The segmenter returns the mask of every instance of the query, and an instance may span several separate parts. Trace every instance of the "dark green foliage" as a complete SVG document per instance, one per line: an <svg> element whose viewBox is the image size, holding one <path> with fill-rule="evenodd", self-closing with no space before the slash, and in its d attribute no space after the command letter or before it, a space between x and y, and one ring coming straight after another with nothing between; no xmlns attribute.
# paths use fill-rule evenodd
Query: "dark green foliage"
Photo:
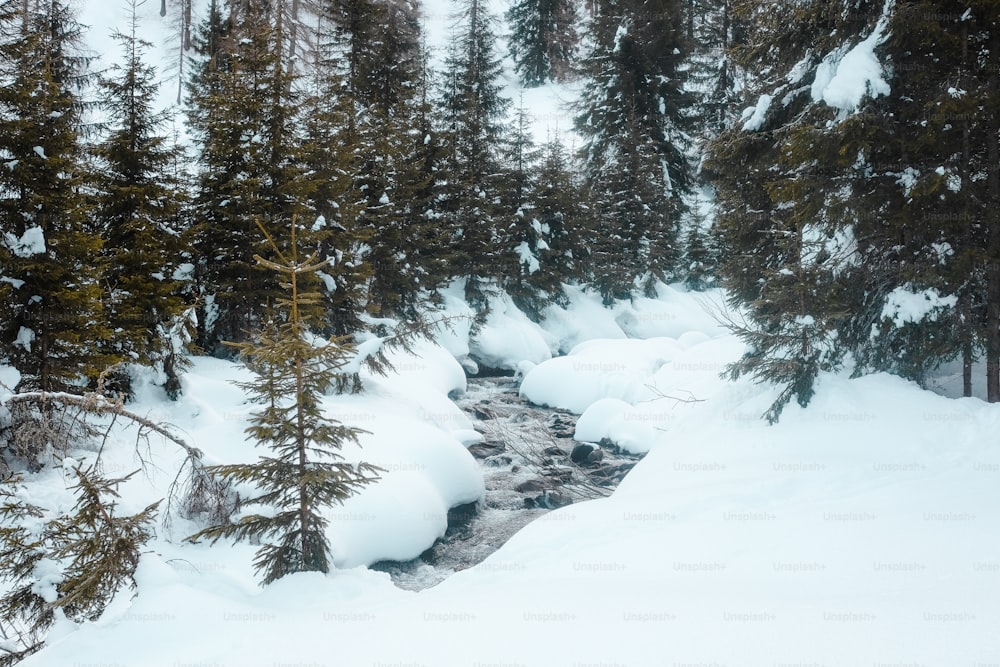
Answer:
<svg viewBox="0 0 1000 667"><path fill-rule="evenodd" d="M742 303L731 298L732 306L745 308L751 318L749 322L730 320L730 328L747 344L748 350L741 359L727 367L727 375L733 379L749 374L755 381L779 385L779 396L763 415L769 423L776 423L784 407L794 398L800 406L807 407L813 395L815 382L820 372L835 370L841 362L845 350L837 344L836 327L847 313L838 309L841 286L836 283L836 276L816 258L825 248L822 240L809 242L803 229L774 229L773 249L784 256L785 262L781 267L764 273L759 294L751 303Z"/></svg>
<svg viewBox="0 0 1000 667"><path fill-rule="evenodd" d="M316 253L303 261L299 258L293 223L290 253L286 256L268 235L269 241L279 261L272 262L257 256L258 263L282 277L287 295L275 302L283 321L273 320L257 341L236 346L249 369L258 377L254 382L240 384L262 408L253 415L246 432L251 439L272 452L255 463L218 466L209 470L227 482L251 484L259 493L245 503L269 507L274 513L246 515L236 523L210 526L188 539L229 539L262 541L254 563L266 584L297 571L329 571L329 549L322 510L342 502L376 479L379 468L366 464L346 464L337 452L345 443L356 443L359 430L325 416L321 402L323 395L335 387L353 353L344 338L314 341L303 308L319 303L319 294L300 291L302 277L322 270L328 262L318 261Z"/></svg>
<svg viewBox="0 0 1000 667"><path fill-rule="evenodd" d="M502 151L505 132L504 121L511 102L501 94L501 60L496 51L496 19L479 0L462 0L444 74L444 88L441 102L445 136L449 151L444 164L442 177L448 184L442 188L438 204L443 223L451 236L452 253L452 276L467 278L466 295L470 303L481 309L485 308L487 284L504 273L508 258L504 257L505 226L501 220L499 175L502 170Z"/></svg>
<svg viewBox="0 0 1000 667"><path fill-rule="evenodd" d="M683 242L684 254L683 265L684 283L690 290L701 291L717 286L717 275L719 259L718 250L715 246L714 237L711 231L703 229L701 221L696 218L689 227Z"/></svg>
<svg viewBox="0 0 1000 667"><path fill-rule="evenodd" d="M93 265L103 243L91 224L90 202L84 193L85 175L80 127L83 103L80 92L87 83L87 58L75 53L80 29L68 7L60 1L33 4L6 3L0 16L0 157L0 232L5 240L0 253L4 283L2 329L6 357L22 374L21 386L52 391L73 390L83 380L96 377L109 360L100 352L100 343L111 336L101 314L101 288ZM24 245L21 241L33 238L43 243Z"/></svg>
<svg viewBox="0 0 1000 667"><path fill-rule="evenodd" d="M738 15L754 28L732 51L735 62L755 73L744 94L745 113L710 146L707 166L718 192L718 232L725 256L719 270L734 310L742 309L748 321L733 324L733 330L748 343L749 352L727 370L732 378L745 374L780 386L779 397L764 415L773 424L792 397L802 406L809 404L819 372L838 369L846 350L843 335L857 306L859 277L855 224L861 215L850 195L853 180L852 167L857 155L852 119L863 118L862 112L845 113L813 98L804 82L813 80L822 56L843 44L854 45L874 29L883 3L862 3L849 12L837 3L817 2L799 4L790 12L780 12L770 3L748 2L738 4ZM766 53L776 67L758 72L757 63Z"/></svg>
<svg viewBox="0 0 1000 667"><path fill-rule="evenodd" d="M13 586L0 600L0 630L11 644L0 657L0 665L11 665L41 648L58 612L77 622L96 620L120 590L135 587L134 575L143 547L153 535L152 529L158 502L131 516L115 516L118 485L130 478L106 479L90 468L74 468L76 504L69 515L48 520L39 528L33 529L46 514L44 509L24 502L17 497L17 480L5 482L0 492L3 504L0 509L0 573Z"/></svg>
<svg viewBox="0 0 1000 667"><path fill-rule="evenodd" d="M177 378L186 351L182 340L189 340L187 309L182 293L183 285L175 276L186 260L181 208L185 202L183 190L172 170L175 163L181 159L181 149L164 134L162 128L171 120L166 113L153 111L158 88L155 69L144 64L143 55L150 44L138 38L134 3L131 34L115 34L125 54L124 65L114 65L100 77L100 105L111 120L110 132L94 150L98 161L96 208L95 212L104 242L101 257L104 317L115 336L106 345L108 355L121 360L154 366L164 373L166 384L179 390Z"/></svg>
<svg viewBox="0 0 1000 667"><path fill-rule="evenodd" d="M322 249L321 255L332 260L322 272L331 288L322 289L324 314L316 324L320 329L342 336L363 326L360 318L366 307L366 285L372 276L371 267L363 254L372 241L369 233L358 225L358 216L364 204L355 187L355 176L360 165L354 103L347 91L347 83L340 52L343 43L331 35L336 25L324 14L317 30L318 47L308 73L302 107L303 113L301 156L310 186L308 200L315 217L315 236Z"/></svg>
<svg viewBox="0 0 1000 667"><path fill-rule="evenodd" d="M294 216L309 217L308 200L313 181L305 176L299 140L296 135L298 103L294 72L285 68L282 56L286 35L273 23L267 1L254 0L224 14L214 1L196 41L197 60L189 88L188 109L189 126L200 145L198 191L194 204L194 246L199 260L198 276L204 300L198 343L208 352L222 353L221 341L240 341L264 322L266 314L280 290L274 277L256 268L253 255L268 252L256 233L257 219L286 224Z"/></svg>
<svg viewBox="0 0 1000 667"><path fill-rule="evenodd" d="M586 138L582 153L587 187L594 205L593 228L588 238L593 258L593 284L608 304L615 298L630 298L638 278L648 294L656 281L674 278L681 256L678 234L679 217L683 211L682 197L691 184L691 168L684 155L689 123L687 113L695 99L682 87L682 64L688 47L684 31L684 6L677 0L607 0L600 3L592 25L593 47L583 63L588 80L579 102L575 128Z"/></svg>
<svg viewBox="0 0 1000 667"><path fill-rule="evenodd" d="M373 230L376 239L370 257L373 274L370 290L369 308L374 315L418 318L421 305L435 298L433 291L442 286L452 274L449 230L443 225L438 207L439 203L441 169L447 158L446 133L437 128L425 53L421 52L421 68L413 94L387 123L392 130L382 142L384 154L393 161L395 175L385 193L390 203L377 202L382 214L365 216L369 221L381 223Z"/></svg>
<svg viewBox="0 0 1000 667"><path fill-rule="evenodd" d="M945 0L914 0L897 4L890 26L892 35L885 48L893 69L894 96L875 105L855 133L865 136L854 194L860 205L875 214L858 219L866 273L866 298L873 316L878 314L894 290L921 292L928 290L953 297L952 306L933 310L921 321L898 326L875 316L858 322L851 333L859 360L865 369L889 370L922 382L940 364L953 358L963 358L965 393L970 396L972 361L981 354L987 359L987 387L989 400L1000 400L1000 342L997 338L1000 279L996 261L1000 254L1000 215L994 203L1000 200L1000 168L997 164L999 119L996 110L1000 93L1000 29L1000 7L990 2L962 3Z"/></svg>
<svg viewBox="0 0 1000 667"><path fill-rule="evenodd" d="M516 0L505 15L511 31L509 41L509 50L515 64L515 71L519 74L524 85L529 87L541 85L549 81L564 81L571 77L574 56L580 41L576 26L580 19L576 3L572 0Z"/></svg>
<svg viewBox="0 0 1000 667"><path fill-rule="evenodd" d="M413 8L402 3L350 0L324 3L324 29L321 33L325 73L336 87L319 103L327 105L332 98L343 112L336 132L341 177L346 187L344 196L352 210L346 217L341 204L341 217L353 221L350 227L363 241L366 251L356 264L363 275L353 287L367 287L365 305L370 313L381 316L415 315L418 304L441 282L441 268L434 265L448 239L433 215L434 173L441 158L441 141L433 127L427 91L425 56L419 44L419 20ZM360 328L356 310L353 331ZM334 317L342 325L350 322L344 317ZM335 243L339 249L349 247L343 243Z"/></svg>
<svg viewBox="0 0 1000 667"><path fill-rule="evenodd" d="M514 257L519 260L519 267L505 281L505 288L520 308L533 317L539 318L546 305L563 302L563 283L581 280L585 261L581 259L585 251L578 236L584 231L586 209L582 200L581 189L574 180L566 150L557 138L552 138L543 146L535 164L530 165L530 188L524 192L516 214Z"/></svg>

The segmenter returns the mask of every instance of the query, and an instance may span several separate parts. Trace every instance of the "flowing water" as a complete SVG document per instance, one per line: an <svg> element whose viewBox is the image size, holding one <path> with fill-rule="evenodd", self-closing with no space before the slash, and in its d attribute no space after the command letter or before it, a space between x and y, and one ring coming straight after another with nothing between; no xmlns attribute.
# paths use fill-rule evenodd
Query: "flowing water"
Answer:
<svg viewBox="0 0 1000 667"><path fill-rule="evenodd" d="M415 560L405 562L385 561L372 565L372 569L389 572L397 586L410 590L420 590L435 585L453 573L481 562L500 547L518 530L539 516L562 506L608 495L639 459L605 443L598 447L582 445L572 439L576 417L568 412L534 406L518 395L516 378L510 377L469 378L467 391L455 401L473 420L484 440L468 447L482 469L487 492L479 502L451 509L447 534Z"/></svg>

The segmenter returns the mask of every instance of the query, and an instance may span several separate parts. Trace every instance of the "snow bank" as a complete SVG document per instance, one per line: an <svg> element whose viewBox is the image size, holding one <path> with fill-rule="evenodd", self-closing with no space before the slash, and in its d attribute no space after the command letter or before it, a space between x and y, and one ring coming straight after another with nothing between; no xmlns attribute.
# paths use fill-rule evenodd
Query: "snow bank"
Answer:
<svg viewBox="0 0 1000 667"><path fill-rule="evenodd" d="M941 309L954 306L958 301L955 295L942 296L936 288L931 288L917 292L912 291L907 285L896 288L886 296L881 315L882 319L891 321L898 327L908 323L916 323L928 318L934 321Z"/></svg>
<svg viewBox="0 0 1000 667"><path fill-rule="evenodd" d="M80 626L23 663L27 666L114 661L155 667L191 662L252 667L285 664L543 665L557 667L591 664L646 666L708 664L771 667L776 664L991 664L999 654L1000 538L1000 454L995 445L1000 408L972 399L949 401L887 374L855 379L822 375L811 407L789 406L774 428L758 418L775 395L771 388L719 381L717 368L739 357L740 347L730 338L689 336L690 341L597 341L571 356L616 353L636 372L617 381L619 394L641 398L651 377L670 393L691 386L699 402L677 404L677 416L661 425L661 439L608 499L579 503L551 513L528 525L486 561L418 594L393 589L386 575L359 569L291 576L259 591L249 573L251 545L217 548L161 543L142 559L137 598L112 609L97 623ZM408 508L409 498L439 493L431 479L409 471L392 477L361 507L342 510L377 512L379 503L396 517L391 526L407 542L432 533L436 527L423 502ZM593 418L645 408L606 398L590 404ZM346 518L341 541L353 530L363 535L376 522ZM614 641L583 641L585 637L614 637Z"/></svg>
<svg viewBox="0 0 1000 667"><path fill-rule="evenodd" d="M458 281L442 291L442 302L438 317L447 319L448 323L439 327L435 340L473 374L478 372L478 363L494 368L517 371L525 364L539 364L553 357L568 353L581 343L597 339L680 337L695 331L714 336L724 332L710 313L710 306L721 298L719 290L693 294L676 285L658 284L656 298L636 297L630 300L619 300L607 308L598 294L572 285L565 285L566 305L551 305L544 309L540 323L535 323L505 295L491 297L488 302L489 313L484 323L473 326L474 313L463 298L464 285Z"/></svg>

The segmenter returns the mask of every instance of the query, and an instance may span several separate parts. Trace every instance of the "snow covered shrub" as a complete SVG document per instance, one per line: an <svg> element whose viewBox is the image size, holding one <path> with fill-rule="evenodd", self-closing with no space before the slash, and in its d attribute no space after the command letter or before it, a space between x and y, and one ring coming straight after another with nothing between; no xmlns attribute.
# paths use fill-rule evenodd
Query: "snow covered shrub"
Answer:
<svg viewBox="0 0 1000 667"><path fill-rule="evenodd" d="M0 489L0 576L10 587L0 600L0 667L11 666L42 648L48 631L60 616L76 622L96 620L120 590L135 587L134 574L144 545L153 535L152 524L155 519L158 503L150 505L133 516L115 516L117 487L132 475L115 479L104 478L93 469L77 466L73 471L77 501L70 515L46 519L47 509L26 502L19 497L19 479L9 480Z"/></svg>

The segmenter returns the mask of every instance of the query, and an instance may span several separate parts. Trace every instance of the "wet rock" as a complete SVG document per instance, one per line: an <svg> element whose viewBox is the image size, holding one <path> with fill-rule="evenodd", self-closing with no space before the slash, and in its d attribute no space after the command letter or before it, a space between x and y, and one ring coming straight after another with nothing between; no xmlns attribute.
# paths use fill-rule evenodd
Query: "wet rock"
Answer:
<svg viewBox="0 0 1000 667"><path fill-rule="evenodd" d="M548 424L548 429L552 436L559 438L571 438L574 436L576 427L575 420L571 415L567 415L560 413L556 413L550 417Z"/></svg>
<svg viewBox="0 0 1000 667"><path fill-rule="evenodd" d="M492 441L489 440L473 444L468 447L468 451L476 458L483 459L503 453L506 449L506 444L500 441Z"/></svg>
<svg viewBox="0 0 1000 667"><path fill-rule="evenodd" d="M601 448L606 450L612 454L617 456L624 453L619 445L608 438L604 438L598 443Z"/></svg>
<svg viewBox="0 0 1000 667"><path fill-rule="evenodd" d="M503 455L497 455L484 459L483 463L492 467L505 467L511 464L513 460L511 456Z"/></svg>
<svg viewBox="0 0 1000 667"><path fill-rule="evenodd" d="M596 448L592 445L586 443L582 443L575 446L571 453L570 458L574 463L581 464L587 461L590 455Z"/></svg>
<svg viewBox="0 0 1000 667"><path fill-rule="evenodd" d="M493 420L498 418L497 412L481 405L476 405L471 408L470 411L474 417L480 420Z"/></svg>
<svg viewBox="0 0 1000 667"><path fill-rule="evenodd" d="M448 524L446 535L447 536L469 532L470 525L479 513L478 504L475 502L455 506L448 510L447 520Z"/></svg>
<svg viewBox="0 0 1000 667"><path fill-rule="evenodd" d="M574 474L573 470L569 468L559 468L553 467L543 471L543 475L553 482L549 487L556 487L571 482Z"/></svg>
<svg viewBox="0 0 1000 667"><path fill-rule="evenodd" d="M514 533L532 520L552 510L586 498L608 495L640 458L622 450L612 442L580 443L573 439L577 417L565 411L544 409L531 404L518 394L516 381L510 378L481 378L470 380L465 393L458 401L484 439L468 448L482 468L486 493L478 504L452 509L447 533L419 558L403 563L381 563L371 567L390 572L396 585L411 590L420 590L434 585L455 572L480 562L496 550Z"/></svg>
<svg viewBox="0 0 1000 667"><path fill-rule="evenodd" d="M567 495L557 491L548 491L534 498L534 506L539 508L550 509L555 509L569 505L573 503L573 499Z"/></svg>
<svg viewBox="0 0 1000 667"><path fill-rule="evenodd" d="M542 479L532 479L521 483L515 486L515 490L521 493L535 493L543 491L549 488L550 484Z"/></svg>

